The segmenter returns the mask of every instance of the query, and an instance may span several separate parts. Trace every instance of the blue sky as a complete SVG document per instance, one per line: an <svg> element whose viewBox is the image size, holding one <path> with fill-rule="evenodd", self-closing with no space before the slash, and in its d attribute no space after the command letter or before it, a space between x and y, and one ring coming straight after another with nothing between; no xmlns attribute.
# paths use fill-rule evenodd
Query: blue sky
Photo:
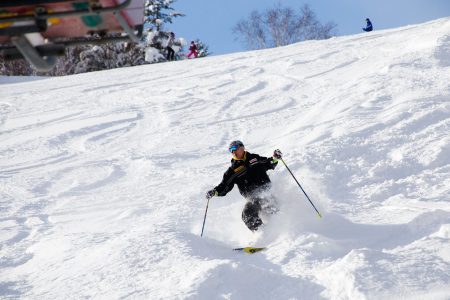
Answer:
<svg viewBox="0 0 450 300"><path fill-rule="evenodd" d="M178 11L184 13L185 17L176 18L173 24L168 24L166 28L175 32L178 37L183 37L188 41L198 38L207 43L214 54L223 54L247 50L238 42L233 39L232 28L239 20L248 16L251 11L255 9L261 11L272 6L278 2L296 9L300 7L307 2L315 12L319 20L324 23L330 21L337 24L338 35L345 35L361 33L361 28L365 26L365 18L369 17L373 22L375 30L384 29L419 23L443 17L450 16L450 0L374 0L370 1L344 0L316 0L312 1L290 0L281 1L277 0L179 0L174 2L173 8Z"/></svg>

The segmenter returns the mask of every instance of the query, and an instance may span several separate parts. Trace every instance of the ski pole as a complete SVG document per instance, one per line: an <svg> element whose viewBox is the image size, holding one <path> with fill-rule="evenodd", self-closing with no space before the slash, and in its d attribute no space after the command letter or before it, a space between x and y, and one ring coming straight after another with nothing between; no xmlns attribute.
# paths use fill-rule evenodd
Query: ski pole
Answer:
<svg viewBox="0 0 450 300"><path fill-rule="evenodd" d="M281 159L281 160L285 166L296 182L313 207L317 213L320 219L321 218L322 218L321 214L319 212L312 202L309 197L304 190L292 172L282 158Z"/></svg>
<svg viewBox="0 0 450 300"><path fill-rule="evenodd" d="M204 227L205 225L206 217L208 209L210 197L207 202L205 213L203 223L201 234L201 238L203 235Z"/></svg>

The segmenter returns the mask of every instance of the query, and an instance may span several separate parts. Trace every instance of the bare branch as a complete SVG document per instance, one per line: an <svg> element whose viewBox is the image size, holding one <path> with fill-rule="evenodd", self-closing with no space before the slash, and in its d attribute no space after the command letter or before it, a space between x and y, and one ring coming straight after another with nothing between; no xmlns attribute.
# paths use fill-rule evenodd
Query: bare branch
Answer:
<svg viewBox="0 0 450 300"><path fill-rule="evenodd" d="M252 11L247 20L241 20L234 26L233 31L237 40L241 40L248 49L259 49L282 46L301 41L315 39L326 39L332 37L337 24L330 22L323 25L318 21L316 15L308 5L302 6L298 14L290 7L283 7L280 2L272 8L266 10L262 14L256 11Z"/></svg>

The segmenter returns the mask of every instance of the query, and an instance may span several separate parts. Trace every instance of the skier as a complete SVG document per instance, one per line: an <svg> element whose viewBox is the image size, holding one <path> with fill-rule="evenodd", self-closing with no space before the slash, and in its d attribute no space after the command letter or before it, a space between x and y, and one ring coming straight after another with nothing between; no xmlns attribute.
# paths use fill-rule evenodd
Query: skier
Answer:
<svg viewBox="0 0 450 300"><path fill-rule="evenodd" d="M364 31L369 32L373 30L373 27L371 22L369 18L366 18L366 20L367 24L365 28L363 28Z"/></svg>
<svg viewBox="0 0 450 300"><path fill-rule="evenodd" d="M242 212L242 219L248 228L252 231L256 231L263 223L260 216L262 211L272 214L277 212L276 202L273 196L270 192L271 182L266 172L275 168L282 155L280 150L275 150L271 158L262 157L257 154L253 154L246 151L244 145L241 141L237 140L230 143L229 150L233 156L231 161L231 165L224 174L222 182L213 189L206 193L206 198L209 199L215 196L224 196L233 189L235 183L237 184L240 193L247 201Z"/></svg>
<svg viewBox="0 0 450 300"><path fill-rule="evenodd" d="M174 42L175 34L172 32L170 32L169 37L167 41L167 48L166 46L167 54L167 60L169 61L173 61L175 58L175 52L172 48Z"/></svg>
<svg viewBox="0 0 450 300"><path fill-rule="evenodd" d="M190 53L186 56L189 58L193 55L194 55L196 59L198 56L197 46L194 41L191 41L191 43L189 49Z"/></svg>

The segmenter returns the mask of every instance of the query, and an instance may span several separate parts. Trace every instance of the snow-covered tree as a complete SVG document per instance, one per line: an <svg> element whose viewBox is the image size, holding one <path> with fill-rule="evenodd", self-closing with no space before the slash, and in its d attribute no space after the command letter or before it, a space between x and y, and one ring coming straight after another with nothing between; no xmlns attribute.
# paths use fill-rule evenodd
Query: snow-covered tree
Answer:
<svg viewBox="0 0 450 300"><path fill-rule="evenodd" d="M164 24L173 22L173 18L183 16L184 14L175 11L172 5L175 0L146 0L144 13L146 21L144 27L148 29L146 33L145 44L146 47L145 52L145 62L152 63L165 61L167 55L166 50L170 34L170 32L164 30ZM178 59L180 54L183 51L184 39L175 38L172 48L175 52Z"/></svg>
<svg viewBox="0 0 450 300"><path fill-rule="evenodd" d="M152 63L166 61L167 51L166 49L171 32L161 31L149 31L147 34L145 52L145 62ZM183 48L186 43L183 38L175 38L173 42L172 48L175 52L176 60L182 59L180 54L183 52Z"/></svg>
<svg viewBox="0 0 450 300"><path fill-rule="evenodd" d="M116 43L92 44L71 46L66 48L65 56L58 58L55 66L50 72L38 74L41 75L59 76L102 70L145 64L144 57L144 49L142 45L130 42L120 42Z"/></svg>
<svg viewBox="0 0 450 300"><path fill-rule="evenodd" d="M28 76L35 75L35 72L30 65L25 59L9 60L5 60L4 56L0 56L0 75L13 76Z"/></svg>
<svg viewBox="0 0 450 300"><path fill-rule="evenodd" d="M205 43L200 40L201 39L196 39L195 42L196 46L197 44L198 53L198 57L205 57L211 54L209 51L209 46Z"/></svg>
<svg viewBox="0 0 450 300"><path fill-rule="evenodd" d="M65 55L57 58L56 65L48 72L38 72L32 68L26 60L22 59L10 61L6 61L0 57L0 75L23 75L60 76L86 72L110 69L123 67L140 65L145 64L144 55L144 46L142 45L130 42L121 42L117 43L93 44L78 45L67 47L65 51Z"/></svg>
<svg viewBox="0 0 450 300"><path fill-rule="evenodd" d="M173 18L181 16L184 16L184 14L175 11L172 5L175 0L146 0L145 3L144 15L145 17L145 23L149 23L154 31L158 31L162 30L164 23L172 23Z"/></svg>
<svg viewBox="0 0 450 300"><path fill-rule="evenodd" d="M96 45L84 50L79 53L79 61L75 66L73 73L79 73L124 67L131 66L141 65L145 63L144 58L144 50L142 46L132 43L117 43L113 44Z"/></svg>

